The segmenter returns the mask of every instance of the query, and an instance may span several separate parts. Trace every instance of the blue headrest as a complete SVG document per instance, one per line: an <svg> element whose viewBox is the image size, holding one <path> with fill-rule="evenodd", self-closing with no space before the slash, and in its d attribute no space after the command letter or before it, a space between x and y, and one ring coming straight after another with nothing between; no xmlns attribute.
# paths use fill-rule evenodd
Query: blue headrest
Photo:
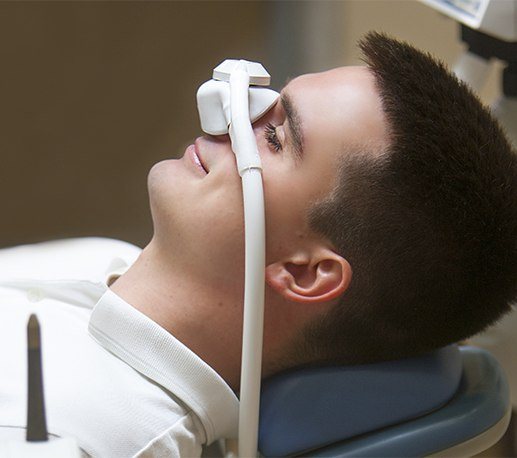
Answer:
<svg viewBox="0 0 517 458"><path fill-rule="evenodd" d="M342 366L305 369L277 375L264 381L261 398L259 441L259 448L264 456L283 456L304 452L381 428L415 418L438 408L452 398L458 387L461 378L462 368L461 356L455 344L419 357L359 366Z"/></svg>

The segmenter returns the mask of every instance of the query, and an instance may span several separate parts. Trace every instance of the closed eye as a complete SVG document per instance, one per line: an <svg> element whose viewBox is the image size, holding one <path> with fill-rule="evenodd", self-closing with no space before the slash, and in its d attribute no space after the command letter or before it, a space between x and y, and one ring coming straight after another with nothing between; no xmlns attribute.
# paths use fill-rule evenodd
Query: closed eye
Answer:
<svg viewBox="0 0 517 458"><path fill-rule="evenodd" d="M265 127L264 134L266 140L271 147L277 152L281 150L282 150L282 146L278 138L276 131L277 126L273 125L272 123L268 123Z"/></svg>

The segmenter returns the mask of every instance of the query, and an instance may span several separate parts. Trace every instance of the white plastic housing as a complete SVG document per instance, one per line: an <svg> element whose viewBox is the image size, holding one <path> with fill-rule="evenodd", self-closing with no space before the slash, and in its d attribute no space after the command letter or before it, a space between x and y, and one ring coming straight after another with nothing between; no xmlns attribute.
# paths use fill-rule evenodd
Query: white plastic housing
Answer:
<svg viewBox="0 0 517 458"><path fill-rule="evenodd" d="M222 135L228 133L228 127L231 121L230 104L230 90L229 83L223 81L209 80L199 87L197 94L197 103L201 126L202 130L206 133L212 135ZM252 123L264 115L276 102L279 96L277 92L268 88L256 87L249 87L249 116Z"/></svg>
<svg viewBox="0 0 517 458"><path fill-rule="evenodd" d="M470 27L476 29L493 36L508 41L517 41L517 0L420 0L421 2Z"/></svg>

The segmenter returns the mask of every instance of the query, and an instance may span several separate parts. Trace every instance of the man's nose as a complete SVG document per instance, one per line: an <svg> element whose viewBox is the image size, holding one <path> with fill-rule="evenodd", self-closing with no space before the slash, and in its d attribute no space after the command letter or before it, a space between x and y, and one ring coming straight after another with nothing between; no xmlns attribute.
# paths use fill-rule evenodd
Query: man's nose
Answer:
<svg viewBox="0 0 517 458"><path fill-rule="evenodd" d="M224 134L215 135L211 134L207 134L205 133L203 137L205 139L209 142L222 148L223 147L230 149L233 152L230 135L228 133ZM256 120L252 125L253 132L257 143L257 147L258 149L259 139L261 134L263 130L263 126L262 125L261 120Z"/></svg>
<svg viewBox="0 0 517 458"><path fill-rule="evenodd" d="M204 148L208 148L206 149L212 152L210 153L217 156L220 155L225 155L229 154L233 156L235 155L232 149L231 140L229 134L224 134L214 135L205 133L200 139L200 145Z"/></svg>
<svg viewBox="0 0 517 458"><path fill-rule="evenodd" d="M213 134L205 134L205 137L214 141L218 143L224 143L228 142L229 143L231 142L229 134L211 135Z"/></svg>

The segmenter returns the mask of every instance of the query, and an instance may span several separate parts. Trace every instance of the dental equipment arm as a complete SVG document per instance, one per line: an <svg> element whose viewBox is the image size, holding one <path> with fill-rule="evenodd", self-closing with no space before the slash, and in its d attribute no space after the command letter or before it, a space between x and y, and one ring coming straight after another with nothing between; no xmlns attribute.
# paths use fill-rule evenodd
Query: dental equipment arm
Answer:
<svg viewBox="0 0 517 458"><path fill-rule="evenodd" d="M241 376L238 451L240 457L248 457L257 456L263 329L265 265L265 223L262 178L262 167L251 123L269 110L276 101L278 94L274 91L263 88L251 88L250 84L269 85L269 76L261 65L244 61L236 61L226 60L214 70L214 78L226 81L230 85L216 81L209 81L202 85L198 91L197 98L201 124L204 131L210 134L221 134L229 132L233 150L236 156L238 172L242 179L245 223L245 280Z"/></svg>
<svg viewBox="0 0 517 458"><path fill-rule="evenodd" d="M490 68L490 61L468 50L466 50L459 56L454 65L453 70L457 77L468 84L469 84L472 89L479 92L483 86L487 78L488 72Z"/></svg>
<svg viewBox="0 0 517 458"><path fill-rule="evenodd" d="M507 64L503 71L502 80L502 95L491 104L492 112L506 130L507 135L512 142L514 147L517 147L517 0L419 0L423 3L437 10L458 21L461 26L461 39L468 45L468 49L459 57L454 67L454 71L458 77L470 85L475 91L479 91L483 86L492 60L496 58Z"/></svg>
<svg viewBox="0 0 517 458"><path fill-rule="evenodd" d="M461 24L461 38L468 46L468 50L472 53L492 61L496 58L505 64L501 75L501 93L497 99L491 103L491 108L493 113L505 129L508 137L512 142L514 147L517 147L517 30L515 31L511 41L504 40L498 37L497 34L487 30L476 30ZM513 6L513 16L516 29L517 27L517 0L512 0L512 2L508 2L507 7Z"/></svg>

